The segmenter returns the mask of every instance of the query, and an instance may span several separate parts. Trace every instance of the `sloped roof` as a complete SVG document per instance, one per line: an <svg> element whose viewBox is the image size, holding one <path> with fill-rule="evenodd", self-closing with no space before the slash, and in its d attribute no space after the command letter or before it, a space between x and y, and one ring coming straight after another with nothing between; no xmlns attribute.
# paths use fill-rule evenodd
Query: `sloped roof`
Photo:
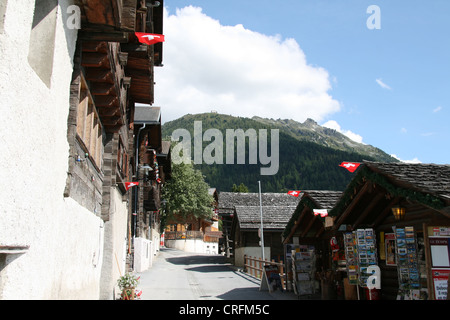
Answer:
<svg viewBox="0 0 450 320"><path fill-rule="evenodd" d="M225 192L219 192L219 208L223 208L228 209L233 208L237 206L260 206L260 202L259 193L247 193ZM261 193L262 203L263 206L296 206L300 199L300 196L297 198L287 194L288 193Z"/></svg>
<svg viewBox="0 0 450 320"><path fill-rule="evenodd" d="M307 191L304 191L304 194L302 198L306 196L308 196L318 205L315 209L332 209L337 202L341 196L343 192L339 191L317 190L311 190Z"/></svg>
<svg viewBox="0 0 450 320"><path fill-rule="evenodd" d="M364 161L364 164L373 171L381 174L387 177L394 183L401 186L406 187L445 198L450 199L450 165L425 164L395 163L385 163Z"/></svg>
<svg viewBox="0 0 450 320"><path fill-rule="evenodd" d="M286 227L283 232L283 237L287 238L288 236L298 228L299 228L302 223L299 219L301 219L301 214L305 207L310 209L312 213L313 209L326 209L331 210L339 200L344 192L339 191L317 190L304 191L304 192L299 203L286 224ZM319 219L324 219L322 218L316 218ZM311 217L313 214L311 213Z"/></svg>
<svg viewBox="0 0 450 320"><path fill-rule="evenodd" d="M135 108L134 119L135 124L160 124L161 120L161 108L159 107L141 106L136 106Z"/></svg>
<svg viewBox="0 0 450 320"><path fill-rule="evenodd" d="M283 230L285 227L296 207L294 206L262 206L263 220L263 226L264 230ZM261 222L261 217L260 206L236 206L235 209L238 220L241 230L246 229L259 229Z"/></svg>

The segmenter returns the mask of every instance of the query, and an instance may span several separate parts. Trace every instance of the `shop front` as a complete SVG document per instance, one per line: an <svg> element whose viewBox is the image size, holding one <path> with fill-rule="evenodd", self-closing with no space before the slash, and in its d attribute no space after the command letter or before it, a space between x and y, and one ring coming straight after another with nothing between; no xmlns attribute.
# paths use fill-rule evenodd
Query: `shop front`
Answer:
<svg viewBox="0 0 450 320"><path fill-rule="evenodd" d="M345 265L344 277L349 285L354 287L356 294L352 299L367 300L424 300L447 299L448 277L450 270L450 166L441 165L364 162L333 209L328 214L334 218L333 230L345 260L341 265Z"/></svg>
<svg viewBox="0 0 450 320"><path fill-rule="evenodd" d="M338 255L334 252L330 251L330 242L333 238L331 231L330 219L327 218L327 213L334 205L343 192L329 191L304 191L300 201L297 206L282 235L285 253L285 259L287 287L298 295L306 298L315 299L336 299L339 293L336 287L336 280L332 271L334 263L337 267Z"/></svg>

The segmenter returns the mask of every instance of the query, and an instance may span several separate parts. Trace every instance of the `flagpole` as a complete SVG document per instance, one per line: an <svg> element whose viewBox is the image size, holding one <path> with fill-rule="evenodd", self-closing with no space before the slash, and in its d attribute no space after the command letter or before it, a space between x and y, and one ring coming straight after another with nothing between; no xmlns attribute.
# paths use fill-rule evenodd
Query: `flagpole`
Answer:
<svg viewBox="0 0 450 320"><path fill-rule="evenodd" d="M262 182L258 181L259 187L260 209L260 216L261 220L260 231L261 235L260 236L261 240L262 254L262 258L263 262L265 260L264 245L263 225L263 219L262 204L261 187L261 183Z"/></svg>

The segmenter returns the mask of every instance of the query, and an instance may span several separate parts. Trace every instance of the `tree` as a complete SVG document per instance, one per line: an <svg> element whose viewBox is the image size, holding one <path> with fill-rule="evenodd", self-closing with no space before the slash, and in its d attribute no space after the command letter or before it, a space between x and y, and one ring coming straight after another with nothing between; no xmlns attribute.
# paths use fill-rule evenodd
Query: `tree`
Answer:
<svg viewBox="0 0 450 320"><path fill-rule="evenodd" d="M247 193L249 192L248 188L242 183L238 186L235 185L237 184L233 184L232 188L232 192Z"/></svg>
<svg viewBox="0 0 450 320"><path fill-rule="evenodd" d="M209 185L205 182L201 172L194 169L192 164L188 164L182 163L178 164L172 163L172 178L166 182L163 188L163 198L166 202L166 216L164 220L173 218L175 215L179 218L184 219L193 218L210 218L212 214L212 209L213 198L208 192Z"/></svg>

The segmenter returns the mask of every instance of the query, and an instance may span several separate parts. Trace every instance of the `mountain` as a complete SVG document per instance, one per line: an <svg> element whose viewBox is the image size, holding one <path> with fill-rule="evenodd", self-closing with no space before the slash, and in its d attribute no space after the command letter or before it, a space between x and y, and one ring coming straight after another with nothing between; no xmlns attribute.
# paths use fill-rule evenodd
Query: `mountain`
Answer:
<svg viewBox="0 0 450 320"><path fill-rule="evenodd" d="M286 192L290 190L344 190L354 174L339 166L342 161L348 161L359 162L363 160L390 162L398 161L377 148L355 142L335 130L322 127L309 118L303 124L292 120L281 120L265 119L257 117L250 118L236 117L216 113L188 114L178 119L165 123L162 127L163 137L169 138L176 129L185 129L190 133L192 160L194 156L194 121L201 121L202 134L209 129L215 129L222 134L223 142L223 155L217 156L224 159L222 164L208 164L204 163L195 165L203 174L207 183L221 191L231 191L233 184L238 185L242 183L247 186L250 192L258 192L258 181L261 181L262 192ZM268 134L267 144L268 156L271 150L271 129L279 129L279 168L277 173L273 175L261 175L261 167L269 167L273 162L262 166L258 158L258 164L249 164L249 147L247 138L245 149L246 153L245 164L226 164L226 129L241 129L245 131L252 128L259 134L261 129L266 129ZM208 145L214 144L214 137L212 141L204 139L201 150L208 150ZM236 159L236 148L233 153ZM258 134L258 141L262 139Z"/></svg>
<svg viewBox="0 0 450 320"><path fill-rule="evenodd" d="M356 142L336 130L320 126L313 119L307 119L303 124L296 121L287 119L283 120L280 119L276 120L262 118L255 116L252 119L274 128L277 128L288 134L296 139L314 142L323 146L345 151L356 152L368 156L373 157L380 161L389 162L395 162L395 159L380 149L372 146Z"/></svg>

